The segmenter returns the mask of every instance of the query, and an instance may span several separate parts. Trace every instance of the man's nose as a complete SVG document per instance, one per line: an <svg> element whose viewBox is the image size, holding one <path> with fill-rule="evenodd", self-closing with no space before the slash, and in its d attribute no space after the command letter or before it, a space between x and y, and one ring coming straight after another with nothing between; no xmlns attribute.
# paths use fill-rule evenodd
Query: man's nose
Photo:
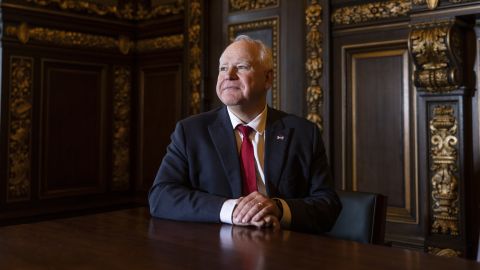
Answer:
<svg viewBox="0 0 480 270"><path fill-rule="evenodd" d="M229 67L226 74L227 74L227 78L231 80L238 79L236 67Z"/></svg>

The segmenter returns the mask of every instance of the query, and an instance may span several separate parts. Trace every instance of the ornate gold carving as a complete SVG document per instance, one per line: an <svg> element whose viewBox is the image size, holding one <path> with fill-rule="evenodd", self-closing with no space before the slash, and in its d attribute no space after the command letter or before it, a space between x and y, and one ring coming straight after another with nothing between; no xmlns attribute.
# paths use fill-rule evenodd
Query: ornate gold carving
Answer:
<svg viewBox="0 0 480 270"><path fill-rule="evenodd" d="M200 0L191 0L190 2L188 26L188 44L189 50L188 55L189 62L190 102L190 114L196 114L200 112L201 106L201 79L202 75L201 66L202 57L201 38L201 25L202 9Z"/></svg>
<svg viewBox="0 0 480 270"><path fill-rule="evenodd" d="M268 7L277 6L278 6L278 0L230 0L229 3L229 7L230 11L245 11L264 8Z"/></svg>
<svg viewBox="0 0 480 270"><path fill-rule="evenodd" d="M114 103L113 114L114 118L113 125L113 188L116 190L123 190L128 189L129 185L130 167L129 149L130 141L130 112L131 90L131 72L128 67L116 66L114 68Z"/></svg>
<svg viewBox="0 0 480 270"><path fill-rule="evenodd" d="M316 124L323 131L323 120L321 114L321 109L323 101L323 91L320 85L320 81L323 69L322 50L322 34L320 31L320 25L322 22L322 8L316 0L312 0L305 11L307 32L306 41L306 45L307 59L305 64L307 75L307 102L308 110L307 119Z"/></svg>
<svg viewBox="0 0 480 270"><path fill-rule="evenodd" d="M117 39L111 37L88 34L77 32L67 31L37 27L29 28L24 22L20 26L6 25L6 35L12 37L17 37L21 43L25 44L30 41L34 41L61 46L70 47L90 48L101 49L118 50L124 54L128 54L135 45L127 36L121 36Z"/></svg>
<svg viewBox="0 0 480 270"><path fill-rule="evenodd" d="M173 4L166 4L154 6L146 15L142 16L139 13L138 20L143 20L155 18L159 16L178 14L184 11L184 0L178 0Z"/></svg>
<svg viewBox="0 0 480 270"><path fill-rule="evenodd" d="M239 33L257 30L267 28L272 30L272 43L271 50L272 48L273 66L273 80L271 92L272 94L272 104L271 104L273 108L279 108L279 93L280 91L278 81L278 43L278 18L273 18L264 20L246 23L230 25L228 28L229 36L230 41L233 42L237 34Z"/></svg>
<svg viewBox="0 0 480 270"><path fill-rule="evenodd" d="M359 5L355 6L351 6L339 8L333 11L332 16L332 22L337 25L345 24L346 25L370 21L395 17L406 16L412 7L411 0L390 0L392 1L381 2L377 2Z"/></svg>
<svg viewBox="0 0 480 270"><path fill-rule="evenodd" d="M457 251L452 249L446 248L428 247L427 249L428 253L439 256L446 257L460 257L462 253L459 251Z"/></svg>
<svg viewBox="0 0 480 270"><path fill-rule="evenodd" d="M416 69L414 73L414 84L418 87L420 91L441 92L445 92L454 90L458 88L462 82L463 78L462 61L462 51L463 41L459 30L454 21L447 21L434 24L421 24L413 26L409 39L409 47Z"/></svg>
<svg viewBox="0 0 480 270"><path fill-rule="evenodd" d="M164 36L150 39L140 40L137 42L136 46L136 50L139 52L146 52L161 49L183 48L184 36L181 34L178 35Z"/></svg>
<svg viewBox="0 0 480 270"><path fill-rule="evenodd" d="M116 16L118 18L132 20L143 20L152 19L160 16L178 14L184 10L184 0L178 0L174 3L157 5L150 8L145 7L140 1L135 8L131 2L126 3L120 8L116 5L104 5L87 1L69 0L26 0L29 2L42 6L55 6L63 10L80 12L84 12L101 16L110 15Z"/></svg>
<svg viewBox="0 0 480 270"><path fill-rule="evenodd" d="M22 44L26 44L29 40L29 30L28 26L25 22L20 24L17 31L16 30L16 35L18 39Z"/></svg>
<svg viewBox="0 0 480 270"><path fill-rule="evenodd" d="M432 10L437 8L439 3L439 0L413 0L413 4L416 5L422 5L427 4L427 7ZM450 3L454 3L469 2L473 0L449 0Z"/></svg>
<svg viewBox="0 0 480 270"><path fill-rule="evenodd" d="M127 55L132 47L134 43L130 41L130 39L126 36L120 36L118 40L117 45L119 49L122 54Z"/></svg>
<svg viewBox="0 0 480 270"><path fill-rule="evenodd" d="M428 8L432 10L437 8L439 1L437 0L426 0Z"/></svg>
<svg viewBox="0 0 480 270"><path fill-rule="evenodd" d="M453 107L448 105L438 105L433 108L433 117L430 121L431 145L430 152L432 163L430 170L434 174L431 178L431 194L433 201L432 208L433 218L433 222L431 226L431 233L449 234L454 236L458 235L459 217L459 206L458 183L456 173L458 168L457 163L458 155L455 147L459 141L456 135L458 126Z"/></svg>
<svg viewBox="0 0 480 270"><path fill-rule="evenodd" d="M8 155L8 182L7 195L8 201L28 199L30 197L31 173L31 143L32 121L33 87L33 61L31 58L19 57L12 57L10 62L11 68L11 85L9 101L9 116Z"/></svg>

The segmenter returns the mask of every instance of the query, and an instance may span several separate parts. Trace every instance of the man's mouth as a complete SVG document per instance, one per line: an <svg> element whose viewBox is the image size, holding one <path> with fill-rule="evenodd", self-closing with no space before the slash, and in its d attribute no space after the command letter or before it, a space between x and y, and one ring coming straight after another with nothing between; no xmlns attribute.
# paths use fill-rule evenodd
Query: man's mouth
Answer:
<svg viewBox="0 0 480 270"><path fill-rule="evenodd" d="M239 90L240 88L241 87L233 86L228 86L226 88L225 86L222 90L224 91L233 90Z"/></svg>

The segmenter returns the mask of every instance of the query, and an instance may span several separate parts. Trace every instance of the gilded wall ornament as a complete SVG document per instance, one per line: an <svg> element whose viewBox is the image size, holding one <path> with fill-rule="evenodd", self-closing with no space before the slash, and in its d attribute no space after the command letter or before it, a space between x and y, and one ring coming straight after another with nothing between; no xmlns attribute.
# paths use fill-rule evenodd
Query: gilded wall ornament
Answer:
<svg viewBox="0 0 480 270"><path fill-rule="evenodd" d="M323 91L320 85L320 81L323 70L322 47L322 34L320 31L320 26L322 22L322 8L316 0L312 0L306 8L305 13L307 33L306 38L306 47L307 59L305 64L307 75L307 88L306 95L308 111L307 118L309 120L316 124L323 131L323 119L321 115L323 100Z"/></svg>
<svg viewBox="0 0 480 270"><path fill-rule="evenodd" d="M15 201L29 199L30 195L31 177L31 145L33 93L33 59L24 57L17 57L15 56L10 59L11 74L11 84L9 100L8 140L8 165L7 170L8 174L7 189L7 201Z"/></svg>
<svg viewBox="0 0 480 270"><path fill-rule="evenodd" d="M432 10L437 8L439 4L440 1L438 0L414 0L412 1L414 5L423 5L427 4L427 7ZM473 0L449 0L450 3L454 3L469 2Z"/></svg>
<svg viewBox="0 0 480 270"><path fill-rule="evenodd" d="M178 35L165 36L149 39L139 40L136 44L136 51L139 52L147 52L162 49L183 48L184 38L185 37L181 34Z"/></svg>
<svg viewBox="0 0 480 270"><path fill-rule="evenodd" d="M336 9L332 12L331 21L336 25L347 25L377 20L403 16L407 16L412 7L411 0L390 0L392 1L381 2L377 2L353 6L349 6Z"/></svg>
<svg viewBox="0 0 480 270"><path fill-rule="evenodd" d="M457 89L463 81L462 58L462 54L463 40L460 32L454 21L446 21L433 24L424 24L414 25L410 33L409 42L409 49L413 59L416 68L413 75L414 83L419 89L419 91L440 92L447 92Z"/></svg>
<svg viewBox="0 0 480 270"><path fill-rule="evenodd" d="M429 9L433 9L432 10L437 8L439 1L440 0L426 0L427 6Z"/></svg>
<svg viewBox="0 0 480 270"><path fill-rule="evenodd" d="M69 31L58 30L39 27L34 27L28 28L28 34L21 34L29 36L28 37L27 41L36 41L49 44L53 44L61 46L108 49L118 49L118 42L115 38ZM12 37L18 37L19 33L26 31L21 27L25 24L21 24L20 26L6 25L6 35ZM27 43L23 41L19 38L22 43Z"/></svg>
<svg viewBox="0 0 480 270"><path fill-rule="evenodd" d="M460 257L462 253L459 251L454 250L449 248L442 248L432 247L428 247L427 250L428 253L439 256L446 257Z"/></svg>
<svg viewBox="0 0 480 270"><path fill-rule="evenodd" d="M29 28L27 24L27 23L24 22L19 25L16 32L16 35L18 39L22 44L26 44L29 40L30 36L29 32Z"/></svg>
<svg viewBox="0 0 480 270"><path fill-rule="evenodd" d="M184 9L184 0L178 0L174 3L162 4L157 5L150 8L145 7L141 1L135 5L131 2L127 1L121 6L95 3L90 1L66 0L26 0L37 5L47 7L54 6L63 10L79 12L84 12L101 16L106 16L110 15L121 19L132 20L147 20L166 15L172 15L181 13Z"/></svg>
<svg viewBox="0 0 480 270"><path fill-rule="evenodd" d="M448 234L453 236L457 236L459 232L459 201L457 172L458 168L457 164L458 160L458 156L456 147L458 143L457 132L458 126L453 107L448 105L438 105L433 108L433 117L430 121L430 155L432 164L430 168L431 174L431 188L433 221L431 225L431 233Z"/></svg>
<svg viewBox="0 0 480 270"><path fill-rule="evenodd" d="M117 42L117 45L119 49L122 54L127 55L130 51L133 46L134 46L134 42L130 41L130 39L126 36L120 36Z"/></svg>
<svg viewBox="0 0 480 270"><path fill-rule="evenodd" d="M202 72L201 68L202 58L201 35L201 25L202 9L200 0L191 0L189 4L190 4L188 20L188 47L189 71L190 93L190 114L196 114L200 112L201 108L201 84Z"/></svg>
<svg viewBox="0 0 480 270"><path fill-rule="evenodd" d="M130 143L130 120L131 86L131 71L129 67L118 66L114 66L114 85L113 108L113 178L112 182L114 190L125 190L129 188L130 168L130 151L129 147Z"/></svg>
<svg viewBox="0 0 480 270"><path fill-rule="evenodd" d="M229 3L229 10L233 12L236 11L245 11L270 7L278 6L278 0L230 0Z"/></svg>
<svg viewBox="0 0 480 270"><path fill-rule="evenodd" d="M25 22L18 26L6 25L6 35L10 37L16 37L21 43L25 44L31 41L39 42L47 44L52 44L65 47L96 48L110 50L117 50L126 55L134 50L138 52L148 52L158 50L177 48L182 48L184 39L183 35L162 36L150 39L140 40L136 42L132 41L128 36L121 36L117 39L111 37L87 34L83 33L35 27L29 27Z"/></svg>

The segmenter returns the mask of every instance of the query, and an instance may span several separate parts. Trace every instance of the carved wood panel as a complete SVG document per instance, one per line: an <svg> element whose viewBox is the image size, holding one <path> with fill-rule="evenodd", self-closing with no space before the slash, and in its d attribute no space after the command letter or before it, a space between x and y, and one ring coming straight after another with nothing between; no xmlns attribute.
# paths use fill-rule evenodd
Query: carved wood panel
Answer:
<svg viewBox="0 0 480 270"><path fill-rule="evenodd" d="M396 245L407 242L412 246L422 247L423 223L419 193L420 185L418 177L417 151L416 96L410 81L411 67L408 50L407 28L405 24L387 29L360 28L354 32L339 29L334 38L333 49L333 124L333 165L337 188L381 193L388 196L386 239Z"/></svg>
<svg viewBox="0 0 480 270"><path fill-rule="evenodd" d="M106 179L106 152L109 148L106 143L107 128L106 123L107 104L106 99L106 66L88 63L72 62L44 59L41 65L42 82L40 96L41 111L39 159L40 167L40 197L64 196L75 194L83 194L102 191L105 187Z"/></svg>
<svg viewBox="0 0 480 270"><path fill-rule="evenodd" d="M409 69L408 52L404 42L399 49L375 48L374 51L353 53L346 58L351 58L351 73L346 75L351 81L351 92L346 93L348 112L346 121L346 145L351 145L346 151L347 155L351 155L351 163L347 164L347 168L351 168L351 173L346 180L351 178L351 184L344 183L353 190L377 192L388 196L387 220L391 222L412 223L418 223L416 190L418 186L415 175L415 170L411 167L415 154L412 137L414 127L411 117L412 100L408 80Z"/></svg>
<svg viewBox="0 0 480 270"><path fill-rule="evenodd" d="M30 199L31 194L32 158L32 141L33 119L33 76L34 60L29 57L13 56L9 59L10 71L10 82L8 102L8 117L7 124L8 128L7 143L7 178L6 185L7 201L11 202Z"/></svg>
<svg viewBox="0 0 480 270"><path fill-rule="evenodd" d="M346 64L344 69L346 81L344 96L343 138L345 147L341 161L344 166L342 185L344 189L382 193L388 196L387 222L418 224L418 199L416 195L418 184L415 171L414 122L412 117L415 113L408 79L409 71L408 53L405 40L392 42L347 45L342 48Z"/></svg>

